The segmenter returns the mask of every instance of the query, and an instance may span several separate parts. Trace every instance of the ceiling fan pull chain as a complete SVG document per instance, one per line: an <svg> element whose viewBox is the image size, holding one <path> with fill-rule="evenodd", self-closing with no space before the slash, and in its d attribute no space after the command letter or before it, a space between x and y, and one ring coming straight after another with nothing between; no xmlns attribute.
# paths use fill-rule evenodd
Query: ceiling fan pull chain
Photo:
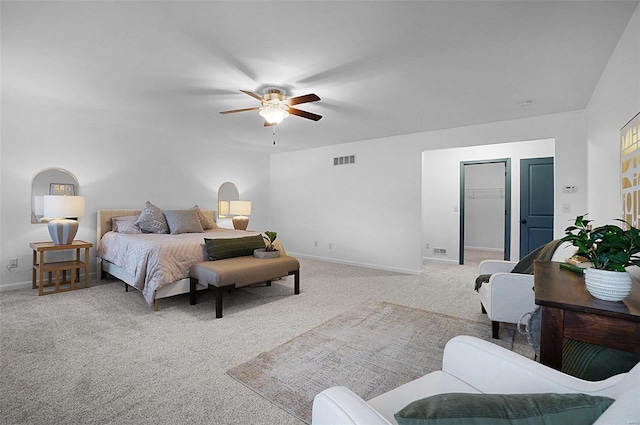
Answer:
<svg viewBox="0 0 640 425"><path fill-rule="evenodd" d="M273 126L273 145L276 145L276 129L277 125L275 123Z"/></svg>

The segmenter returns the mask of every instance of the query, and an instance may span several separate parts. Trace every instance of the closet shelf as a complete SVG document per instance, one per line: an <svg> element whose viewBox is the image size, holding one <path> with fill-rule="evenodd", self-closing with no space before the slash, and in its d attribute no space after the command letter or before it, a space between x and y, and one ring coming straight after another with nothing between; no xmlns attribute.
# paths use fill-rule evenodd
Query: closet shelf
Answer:
<svg viewBox="0 0 640 425"><path fill-rule="evenodd" d="M501 187L488 187L486 188L465 189L465 193L467 198L472 199L504 199L505 192L505 188Z"/></svg>

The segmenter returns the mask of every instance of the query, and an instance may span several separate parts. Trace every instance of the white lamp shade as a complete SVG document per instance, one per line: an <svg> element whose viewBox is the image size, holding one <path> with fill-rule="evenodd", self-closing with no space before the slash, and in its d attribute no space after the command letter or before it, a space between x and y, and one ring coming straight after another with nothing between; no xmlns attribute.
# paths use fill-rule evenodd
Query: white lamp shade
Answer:
<svg viewBox="0 0 640 425"><path fill-rule="evenodd" d="M228 215L229 213L229 201L219 201L219 215Z"/></svg>
<svg viewBox="0 0 640 425"><path fill-rule="evenodd" d="M251 201L230 201L229 213L232 215L249 216L251 213Z"/></svg>
<svg viewBox="0 0 640 425"><path fill-rule="evenodd" d="M50 218L72 218L84 216L85 210L85 198L81 196L69 196L45 195L43 198L43 216Z"/></svg>
<svg viewBox="0 0 640 425"><path fill-rule="evenodd" d="M36 216L43 216L44 212L44 199L42 195L40 195L34 197L34 212Z"/></svg>

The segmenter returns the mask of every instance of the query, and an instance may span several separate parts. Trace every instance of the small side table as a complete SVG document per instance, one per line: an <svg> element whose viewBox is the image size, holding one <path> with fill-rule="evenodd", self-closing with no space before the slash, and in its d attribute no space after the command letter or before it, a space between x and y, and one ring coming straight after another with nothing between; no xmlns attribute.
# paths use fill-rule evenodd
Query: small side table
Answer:
<svg viewBox="0 0 640 425"><path fill-rule="evenodd" d="M604 301L594 298L586 288L583 275L559 268L559 263L535 260L534 265L534 277L535 303L541 307L540 363L561 371L563 348L563 339L567 338L634 353L640 354L640 283L634 279L631 294L621 302Z"/></svg>
<svg viewBox="0 0 640 425"><path fill-rule="evenodd" d="M80 283L80 270L84 268L84 288L89 287L89 250L93 244L80 240L74 240L71 244L65 245L56 245L52 242L34 242L29 244L33 251L32 289L39 287L39 296L56 293L80 289L75 286L76 282ZM62 251L64 250L76 250L75 260L50 262L45 262L45 252ZM48 283L45 284L44 279L45 272L48 274ZM85 249L84 260L81 260L81 250ZM71 271L68 282L66 274L67 270ZM54 286L53 290L45 291L44 288ZM52 282L52 276L55 272L55 280Z"/></svg>

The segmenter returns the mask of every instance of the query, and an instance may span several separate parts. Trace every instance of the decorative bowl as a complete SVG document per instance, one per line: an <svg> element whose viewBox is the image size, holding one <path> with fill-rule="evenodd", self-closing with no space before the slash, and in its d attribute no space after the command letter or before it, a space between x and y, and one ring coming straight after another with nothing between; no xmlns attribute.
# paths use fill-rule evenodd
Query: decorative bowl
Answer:
<svg viewBox="0 0 640 425"><path fill-rule="evenodd" d="M266 248L258 248L260 249L255 249L253 252L253 256L257 258L276 258L280 256L280 251L266 251Z"/></svg>

